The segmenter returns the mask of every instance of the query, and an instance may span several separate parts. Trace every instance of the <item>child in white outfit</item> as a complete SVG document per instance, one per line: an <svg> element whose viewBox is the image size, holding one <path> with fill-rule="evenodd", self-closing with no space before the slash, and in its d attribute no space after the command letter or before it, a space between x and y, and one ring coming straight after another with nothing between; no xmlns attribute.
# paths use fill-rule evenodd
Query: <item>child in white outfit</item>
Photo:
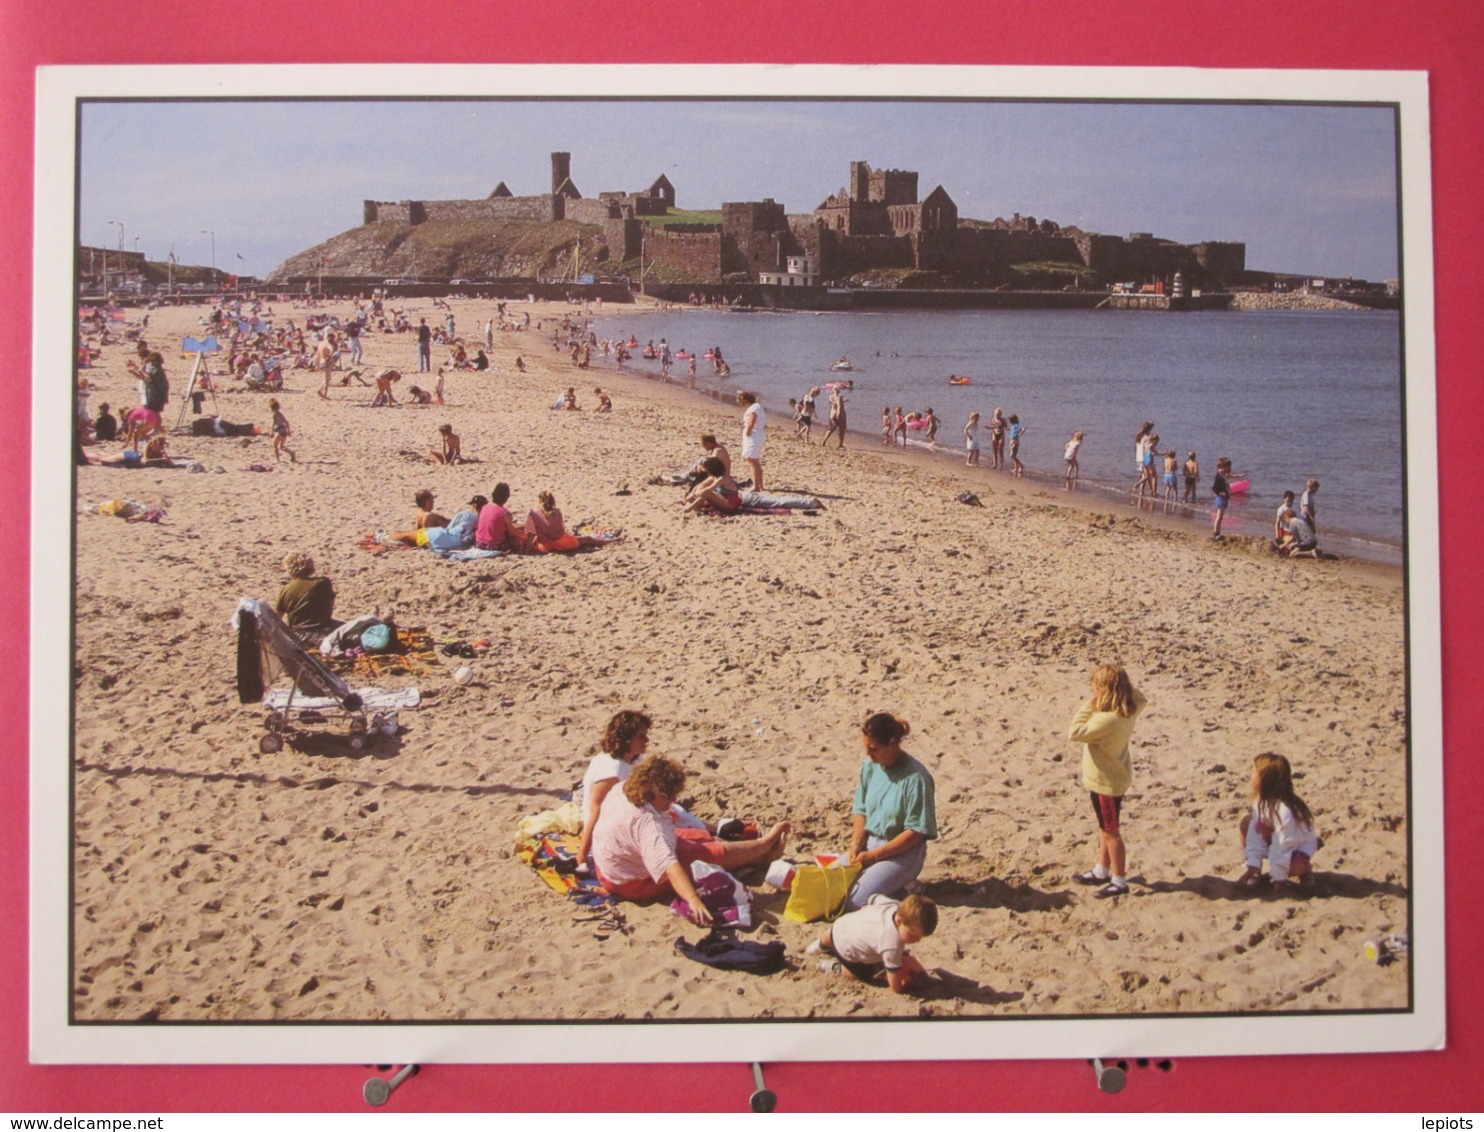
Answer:
<svg viewBox="0 0 1484 1132"><path fill-rule="evenodd" d="M1263 883L1262 861L1268 859L1269 879L1277 886L1300 883L1311 872L1311 861L1321 844L1313 828L1313 818L1307 806L1294 792L1290 764L1284 756L1268 753L1255 758L1252 782L1252 809L1241 822L1247 868L1237 883L1245 887L1257 887Z"/></svg>

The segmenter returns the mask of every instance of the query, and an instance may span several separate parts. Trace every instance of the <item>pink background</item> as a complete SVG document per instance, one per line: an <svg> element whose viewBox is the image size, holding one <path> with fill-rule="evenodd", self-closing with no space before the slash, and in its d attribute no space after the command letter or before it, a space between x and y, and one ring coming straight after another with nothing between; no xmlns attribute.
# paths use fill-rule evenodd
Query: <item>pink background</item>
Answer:
<svg viewBox="0 0 1484 1132"><path fill-rule="evenodd" d="M363 0L263 0L247 7L149 0L137 4L0 0L0 135L14 159L0 164L0 209L9 253L0 269L0 324L7 330L6 381L23 402L29 386L34 67L47 64L288 63L862 63L1426 70L1431 76L1444 622L1449 1047L1444 1053L1269 1059L1180 1059L1178 1050L1150 1049L1148 1055L1176 1058L1174 1072L1131 1068L1129 1089L1114 1097L1097 1092L1089 1066L1075 1061L769 1065L766 1079L783 1109L1190 1110L1293 1109L1455 1111L1484 1109L1484 981L1474 951L1484 925L1473 871L1484 826L1484 768L1470 736L1469 710L1484 699L1470 641L1480 628L1482 554L1476 553L1484 496L1468 479L1482 414L1476 349L1484 185L1484 9L1472 0L1237 0L1201 5L1190 0L1143 0L1135 6L1089 0L902 0L896 3L756 0L734 5L681 2L655 9L600 0L574 7L492 0L454 0L425 8ZM371 1071L356 1065L316 1067L36 1067L27 1065L27 897L26 684L29 431L13 413L0 473L0 543L11 550L0 602L0 654L14 658L0 693L0 717L13 722L0 739L5 764L18 771L0 809L0 1003L0 1110L48 1113L365 1109L359 1090ZM580 1089L557 1088L540 1067L433 1066L395 1093L389 1110L744 1110L754 1085L747 1064L591 1067Z"/></svg>

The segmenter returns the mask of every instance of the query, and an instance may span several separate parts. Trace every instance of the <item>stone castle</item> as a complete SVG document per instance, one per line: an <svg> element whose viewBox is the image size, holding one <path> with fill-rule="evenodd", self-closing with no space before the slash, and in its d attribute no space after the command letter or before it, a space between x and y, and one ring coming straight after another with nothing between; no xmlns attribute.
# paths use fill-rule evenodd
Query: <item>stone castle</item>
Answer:
<svg viewBox="0 0 1484 1132"><path fill-rule="evenodd" d="M790 214L775 200L723 203L721 224L691 224L665 221L676 201L675 188L663 174L642 192L607 191L585 198L572 181L570 153L551 154L551 192L528 196L514 196L502 180L484 200L364 202L363 222L414 225L444 219L483 219L546 222L569 219L601 229L596 262L639 261L691 280L811 285L879 270L924 273L927 278L982 287L1016 279L1015 265L1050 264L1089 269L1100 283L1168 278L1181 271L1193 287L1212 287L1236 282L1245 271L1245 243L1213 241L1187 246L1138 232L1127 237L1107 236L1017 214L1010 220L960 222L957 206L941 184L919 200L917 172L891 169L875 170L865 161L851 162L847 184L808 213Z"/></svg>

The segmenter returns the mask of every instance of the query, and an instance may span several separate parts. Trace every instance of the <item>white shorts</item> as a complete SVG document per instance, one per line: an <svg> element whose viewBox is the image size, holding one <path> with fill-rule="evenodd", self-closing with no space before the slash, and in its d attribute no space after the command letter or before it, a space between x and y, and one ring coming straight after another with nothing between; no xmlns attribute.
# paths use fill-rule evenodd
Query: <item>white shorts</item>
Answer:
<svg viewBox="0 0 1484 1132"><path fill-rule="evenodd" d="M742 458L750 460L761 460L764 446L764 441L755 437L744 438L741 451Z"/></svg>

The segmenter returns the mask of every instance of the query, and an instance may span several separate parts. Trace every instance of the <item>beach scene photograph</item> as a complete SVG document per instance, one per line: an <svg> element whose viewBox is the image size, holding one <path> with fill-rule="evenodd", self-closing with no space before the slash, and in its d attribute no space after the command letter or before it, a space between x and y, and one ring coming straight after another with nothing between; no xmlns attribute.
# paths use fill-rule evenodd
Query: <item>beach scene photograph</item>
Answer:
<svg viewBox="0 0 1484 1132"><path fill-rule="evenodd" d="M385 1023L573 1025L609 1057L635 1056L670 1023L1263 1020L1327 1019L1384 1030L1419 1007L1410 954L1418 892L1413 773L1441 752L1416 749L1410 587L1436 552L1408 544L1420 419L1409 408L1408 348L1431 331L1408 318L1400 112L1395 103L1281 99L895 97L868 89L850 97L115 97L77 100L70 256L71 388L50 380L74 433L64 472L60 432L38 437L38 459L70 482L70 574L48 582L72 676L52 693L66 771L64 940L69 1028Z"/></svg>

